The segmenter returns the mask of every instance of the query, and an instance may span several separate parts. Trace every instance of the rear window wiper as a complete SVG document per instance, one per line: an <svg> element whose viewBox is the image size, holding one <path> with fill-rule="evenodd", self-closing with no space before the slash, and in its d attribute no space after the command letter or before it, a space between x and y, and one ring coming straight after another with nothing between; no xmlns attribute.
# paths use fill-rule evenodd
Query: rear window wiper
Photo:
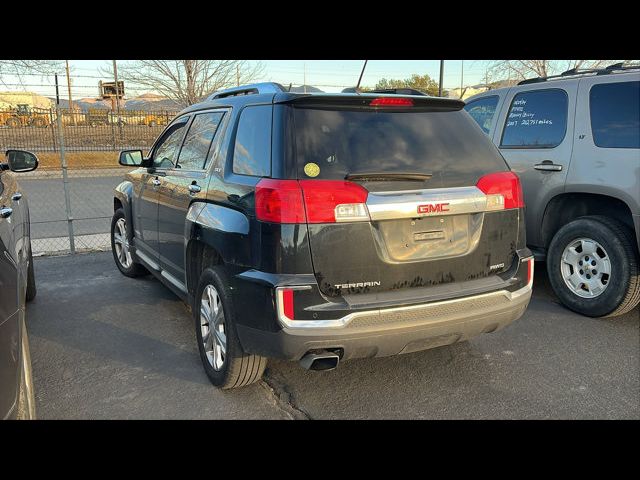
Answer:
<svg viewBox="0 0 640 480"><path fill-rule="evenodd" d="M422 181L429 180L432 176L432 174L411 173L350 173L345 176L345 180L356 181L391 181L395 180L404 181Z"/></svg>

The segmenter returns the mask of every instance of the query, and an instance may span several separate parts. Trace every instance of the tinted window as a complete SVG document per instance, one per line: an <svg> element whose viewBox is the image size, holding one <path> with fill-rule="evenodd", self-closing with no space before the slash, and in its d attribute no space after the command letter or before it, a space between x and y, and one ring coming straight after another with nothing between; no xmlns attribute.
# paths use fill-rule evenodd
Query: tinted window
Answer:
<svg viewBox="0 0 640 480"><path fill-rule="evenodd" d="M187 117L171 126L169 128L157 145L154 151L153 158L153 166L157 168L173 168L184 133L184 129L187 122Z"/></svg>
<svg viewBox="0 0 640 480"><path fill-rule="evenodd" d="M436 112L415 111L411 112L398 112L339 110L324 110L308 108L294 108L298 178L345 179L346 174L381 173L407 173L430 174L429 188L474 185L478 178L485 173L505 170L505 162L488 137L478 130L471 118L464 111Z"/></svg>
<svg viewBox="0 0 640 480"><path fill-rule="evenodd" d="M592 130L595 146L608 148L640 148L640 81L594 85L590 91L590 112Z"/></svg>
<svg viewBox="0 0 640 480"><path fill-rule="evenodd" d="M223 116L223 112L214 112L196 115L190 126L178 158L178 166L185 169L196 170L204 168L204 164L213 138Z"/></svg>
<svg viewBox="0 0 640 480"><path fill-rule="evenodd" d="M271 135L272 105L254 106L246 107L241 113L236 135L233 165L233 173L255 176L269 176L271 172Z"/></svg>
<svg viewBox="0 0 640 480"><path fill-rule="evenodd" d="M478 124L485 133L489 135L491 124L499 98L498 96L490 96L467 103L464 108Z"/></svg>
<svg viewBox="0 0 640 480"><path fill-rule="evenodd" d="M566 130L568 105L568 98L564 90L556 89L523 92L516 95L513 100L507 117L502 139L501 146L506 147L537 148L551 148L560 144L564 138Z"/></svg>

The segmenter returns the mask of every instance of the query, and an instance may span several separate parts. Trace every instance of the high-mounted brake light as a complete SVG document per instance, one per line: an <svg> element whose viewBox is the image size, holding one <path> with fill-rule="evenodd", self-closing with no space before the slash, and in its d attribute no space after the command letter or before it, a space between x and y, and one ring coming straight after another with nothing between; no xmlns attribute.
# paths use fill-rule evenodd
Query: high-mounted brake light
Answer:
<svg viewBox="0 0 640 480"><path fill-rule="evenodd" d="M395 97L380 97L375 99L370 102L370 106L413 106L414 104L413 100L409 98Z"/></svg>
<svg viewBox="0 0 640 480"><path fill-rule="evenodd" d="M368 221L370 217L366 204L368 191L356 183L344 181L322 180L285 180L263 179L256 185L255 204L256 216L258 220L275 223L326 223L362 221Z"/></svg>
<svg viewBox="0 0 640 480"><path fill-rule="evenodd" d="M498 172L483 176L478 181L476 185L481 191L487 195L487 210L498 210L518 208L524 207L523 195L519 179L515 173L511 172Z"/></svg>

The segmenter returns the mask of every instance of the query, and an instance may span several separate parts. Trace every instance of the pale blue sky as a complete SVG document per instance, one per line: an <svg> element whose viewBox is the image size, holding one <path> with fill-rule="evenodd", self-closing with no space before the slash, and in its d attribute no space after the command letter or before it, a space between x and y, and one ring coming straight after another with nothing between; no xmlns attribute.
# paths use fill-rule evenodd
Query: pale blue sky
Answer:
<svg viewBox="0 0 640 480"><path fill-rule="evenodd" d="M261 60L265 66L264 75L261 81L273 81L286 85L290 83L297 85L303 84L306 74L306 83L328 92L337 92L348 86L354 86L357 82L364 60ZM392 78L401 79L410 77L412 73L427 74L437 81L439 74L439 60L369 60L362 82L363 86L374 86L380 78ZM71 60L70 64L72 72L72 98L97 97L99 80L111 80L99 74L99 68L111 66L111 60ZM7 77L3 79L7 86L0 84L0 90L26 90L47 96L55 95L53 78L42 78L38 76L25 77L25 87L21 88L17 79ZM481 84L488 61L478 60L464 60L464 85ZM444 89L450 89L460 87L462 60L445 60ZM63 70L58 74L62 98L67 98L66 77ZM127 97L133 97L148 91L133 85L127 85ZM122 60L117 63L127 62Z"/></svg>

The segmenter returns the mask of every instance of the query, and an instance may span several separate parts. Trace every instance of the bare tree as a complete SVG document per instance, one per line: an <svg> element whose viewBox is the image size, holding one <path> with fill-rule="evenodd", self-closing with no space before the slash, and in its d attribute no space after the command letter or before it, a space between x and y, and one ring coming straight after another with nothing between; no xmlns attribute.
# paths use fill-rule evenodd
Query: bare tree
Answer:
<svg viewBox="0 0 640 480"><path fill-rule="evenodd" d="M64 68L64 62L60 60L0 60L0 83L5 84L4 79L8 76L12 76L17 78L20 84L24 84L24 76L31 74L39 74L43 76L50 75Z"/></svg>
<svg viewBox="0 0 640 480"><path fill-rule="evenodd" d="M621 60L503 60L493 62L488 66L487 77L494 79L500 79L509 78L513 80L521 80L533 77L545 77L575 68L585 69L606 67L606 66L621 62Z"/></svg>
<svg viewBox="0 0 640 480"><path fill-rule="evenodd" d="M135 85L149 89L174 101L179 105L186 106L199 102L207 95L219 89L249 82L262 76L264 69L263 63L252 63L242 60L138 60L118 64L118 78ZM105 75L113 76L112 68L100 70Z"/></svg>

